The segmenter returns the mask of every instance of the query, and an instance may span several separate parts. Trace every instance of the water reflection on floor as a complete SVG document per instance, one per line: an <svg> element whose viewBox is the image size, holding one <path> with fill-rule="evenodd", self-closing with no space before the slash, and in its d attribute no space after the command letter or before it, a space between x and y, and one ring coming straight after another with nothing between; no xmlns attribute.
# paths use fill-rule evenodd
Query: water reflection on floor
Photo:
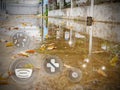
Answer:
<svg viewBox="0 0 120 90"><path fill-rule="evenodd" d="M119 31L120 26L119 25L109 24L100 23L96 23L91 27L87 27L85 22L78 22L69 20L65 20L50 18L49 20L48 18L47 33L46 35L46 29L43 29L44 34L44 38L42 46L38 49L36 50L40 53L55 55L60 57L64 63L64 64L68 66L68 68L78 68L81 70L82 70L83 75L82 80L78 83L83 86L85 90L118 90L120 87L120 82L119 78L120 74L119 69L120 71L120 29ZM69 83L68 86L66 87L69 87ZM62 82L65 83L65 81ZM92 34L91 32L92 30Z"/></svg>
<svg viewBox="0 0 120 90"><path fill-rule="evenodd" d="M70 20L54 19L55 18L43 19L39 18L35 16L24 16L19 15L15 16L9 16L8 20L4 22L1 22L0 35L1 42L0 47L1 48L0 55L0 64L2 65L0 69L1 73L2 73L8 70L9 66L9 64L14 60L10 57L22 51L31 49L35 49L36 53L26 58L33 59L31 60L37 62L35 67L40 68L39 73L40 71L39 79L33 81L34 85L25 85L28 87L23 90L119 90L120 88L120 29L120 25L111 24L97 23L93 23L95 24L91 27L86 27L86 22L82 22ZM48 76L45 74L43 69L41 69L42 65L41 66L41 61L43 61L41 58L42 56L49 55L47 54L57 56L62 60L64 66L61 73L57 76ZM30 42L24 50L23 49L19 49L14 46L9 48L4 46L7 42L11 42L11 35L12 35L17 32L21 32L25 33L29 36L30 40ZM81 79L76 82L69 77L68 72L74 69L82 72L81 73ZM17 88L14 86L12 84L11 90L13 90ZM24 89L20 87L16 87L18 88L18 90L22 90ZM9 88L9 86L6 87Z"/></svg>

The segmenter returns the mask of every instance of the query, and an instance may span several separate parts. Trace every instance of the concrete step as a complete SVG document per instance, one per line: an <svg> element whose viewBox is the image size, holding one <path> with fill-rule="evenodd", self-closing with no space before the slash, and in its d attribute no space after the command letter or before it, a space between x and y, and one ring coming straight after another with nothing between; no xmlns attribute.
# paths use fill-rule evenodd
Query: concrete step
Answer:
<svg viewBox="0 0 120 90"><path fill-rule="evenodd" d="M12 3L8 3L6 7L8 15L9 14L37 14L38 12L38 5L40 4L18 4Z"/></svg>

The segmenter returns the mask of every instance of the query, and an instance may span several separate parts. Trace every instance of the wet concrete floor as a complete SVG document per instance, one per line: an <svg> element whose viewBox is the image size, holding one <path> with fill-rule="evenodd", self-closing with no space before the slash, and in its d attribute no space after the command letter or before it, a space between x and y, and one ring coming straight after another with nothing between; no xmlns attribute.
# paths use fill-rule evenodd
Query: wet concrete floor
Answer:
<svg viewBox="0 0 120 90"><path fill-rule="evenodd" d="M41 19L40 17L32 15L11 15L4 21L0 21L0 78L0 90L119 90L120 88L120 38L120 34L119 25L108 24L100 23L96 23L91 27L87 27L85 22L81 22L68 20L64 20L51 18L47 18ZM26 66L33 69L33 73L30 80L26 79L26 80L15 79L14 68L12 68L15 62L22 59L24 62L28 61L32 62ZM45 56L59 57L61 66L61 70L56 74L51 74L46 71L44 66ZM70 75L71 71L76 72L78 76L76 79ZM26 65L20 65L25 67Z"/></svg>

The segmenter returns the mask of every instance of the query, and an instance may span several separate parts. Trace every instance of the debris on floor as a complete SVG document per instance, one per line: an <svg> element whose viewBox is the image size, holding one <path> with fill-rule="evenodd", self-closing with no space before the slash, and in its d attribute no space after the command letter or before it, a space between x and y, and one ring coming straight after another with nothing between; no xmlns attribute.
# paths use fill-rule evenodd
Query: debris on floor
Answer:
<svg viewBox="0 0 120 90"><path fill-rule="evenodd" d="M9 27L8 30L19 30L19 28L17 27Z"/></svg>
<svg viewBox="0 0 120 90"><path fill-rule="evenodd" d="M118 56L117 55L113 57L111 61L110 59L110 65L112 66L116 66L116 65L118 61Z"/></svg>
<svg viewBox="0 0 120 90"><path fill-rule="evenodd" d="M27 25L27 23L21 23L23 27L26 27Z"/></svg>
<svg viewBox="0 0 120 90"><path fill-rule="evenodd" d="M29 57L29 54L25 52L21 52L17 55L22 56Z"/></svg>
<svg viewBox="0 0 120 90"><path fill-rule="evenodd" d="M57 48L54 43L50 43L52 44L48 44L47 49L48 50L52 50Z"/></svg>
<svg viewBox="0 0 120 90"><path fill-rule="evenodd" d="M4 73L6 74L0 75L0 85L8 85L9 84L8 79L8 74Z"/></svg>
<svg viewBox="0 0 120 90"><path fill-rule="evenodd" d="M27 50L26 53L34 54L35 52L35 50Z"/></svg>
<svg viewBox="0 0 120 90"><path fill-rule="evenodd" d="M39 50L42 51L44 51L46 49L46 45L44 44L42 45L41 45Z"/></svg>
<svg viewBox="0 0 120 90"><path fill-rule="evenodd" d="M11 42L7 42L6 45L6 47L11 47L15 45Z"/></svg>
<svg viewBox="0 0 120 90"><path fill-rule="evenodd" d="M105 77L107 77L107 75L103 70L99 69L98 68L97 73Z"/></svg>
<svg viewBox="0 0 120 90"><path fill-rule="evenodd" d="M0 37L0 42L7 42L5 41L9 42L8 41L1 38Z"/></svg>

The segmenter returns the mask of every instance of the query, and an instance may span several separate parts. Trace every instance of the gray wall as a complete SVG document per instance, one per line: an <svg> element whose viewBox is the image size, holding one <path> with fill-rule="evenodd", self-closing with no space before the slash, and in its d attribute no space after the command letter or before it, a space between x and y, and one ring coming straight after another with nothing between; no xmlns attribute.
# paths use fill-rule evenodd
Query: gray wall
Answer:
<svg viewBox="0 0 120 90"><path fill-rule="evenodd" d="M120 3L112 3L114 4L110 3L109 4L105 3L107 4L95 5L94 8L94 20L97 21L101 21L116 22L120 22ZM79 7L73 8L72 13L72 15L70 14L71 10L70 8L61 10L62 11L58 10L55 10L49 11L49 16L58 17L58 16L61 17L67 18L71 18L71 16L74 18L80 19L78 18L85 20L88 15L89 15L90 11L90 6L81 6Z"/></svg>
<svg viewBox="0 0 120 90"><path fill-rule="evenodd" d="M38 4L33 5L23 4L12 4L8 3L7 5L7 9L6 7L8 14L37 14L38 12Z"/></svg>
<svg viewBox="0 0 120 90"><path fill-rule="evenodd" d="M38 13L38 9L39 1L41 0L8 0L6 1L7 3L6 9L8 13L9 14L37 14Z"/></svg>
<svg viewBox="0 0 120 90"><path fill-rule="evenodd" d="M120 42L120 25L114 24L109 24L105 23L107 24L103 23L94 23L92 27L94 28L92 28L93 32L93 37L96 37L111 41L118 42ZM60 19L56 18L49 18L49 23L54 24L58 26L60 25L61 26L69 29L71 25L72 29L72 30L86 34L89 34L89 27L86 26L86 22L78 22L77 20L77 22L73 20Z"/></svg>

